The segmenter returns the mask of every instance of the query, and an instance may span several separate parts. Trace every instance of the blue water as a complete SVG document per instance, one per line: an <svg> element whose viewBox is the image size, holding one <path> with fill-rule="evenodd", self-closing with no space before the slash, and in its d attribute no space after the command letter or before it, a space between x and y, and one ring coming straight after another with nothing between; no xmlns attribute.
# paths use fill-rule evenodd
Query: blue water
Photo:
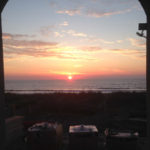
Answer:
<svg viewBox="0 0 150 150"><path fill-rule="evenodd" d="M97 92L101 91L103 93L107 93L119 91L134 91L138 92L145 91L146 89L146 80L143 78L132 78L124 79L126 78L120 79L115 79L117 78L113 79L94 79L74 80L70 81L64 80L9 80L5 81L5 92L18 93L45 93L62 92L66 93L70 92L74 92L76 93L84 91L85 92L94 91L92 92Z"/></svg>

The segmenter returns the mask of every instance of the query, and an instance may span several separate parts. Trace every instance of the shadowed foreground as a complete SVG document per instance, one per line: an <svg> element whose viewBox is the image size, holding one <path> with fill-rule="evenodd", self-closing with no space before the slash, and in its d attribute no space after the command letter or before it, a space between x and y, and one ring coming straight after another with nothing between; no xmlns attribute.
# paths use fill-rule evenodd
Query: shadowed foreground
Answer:
<svg viewBox="0 0 150 150"><path fill-rule="evenodd" d="M99 148L105 149L106 138L104 132L106 128L110 129L129 130L140 133L139 134L138 149L142 149L145 141L146 131L146 93L121 93L123 92L105 94L99 93L94 93L64 93L42 94L12 94L8 93L5 95L6 101L6 108L7 112L5 116L10 117L15 115L24 116L23 125L24 129L23 136L13 141L9 146L7 144L7 149L20 149L25 150L23 149L28 149L27 143L23 141L23 137L26 137L27 129L35 123L44 121L52 123L58 122L56 123L62 124L63 130L63 137L62 144L60 149L68 149L68 145L69 143L68 139L69 137L68 133L70 125L86 124L90 124L95 125L98 129L98 140Z"/></svg>

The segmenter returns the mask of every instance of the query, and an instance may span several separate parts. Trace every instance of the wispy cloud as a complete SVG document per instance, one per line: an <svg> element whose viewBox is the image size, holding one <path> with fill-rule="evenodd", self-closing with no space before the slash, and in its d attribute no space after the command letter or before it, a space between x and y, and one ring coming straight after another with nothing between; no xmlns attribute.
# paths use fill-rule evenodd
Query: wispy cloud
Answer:
<svg viewBox="0 0 150 150"><path fill-rule="evenodd" d="M58 32L54 32L54 36L57 37L62 37L60 38L64 37L64 35Z"/></svg>
<svg viewBox="0 0 150 150"><path fill-rule="evenodd" d="M51 1L50 4L50 6L54 8L54 7L58 6L57 5L56 1Z"/></svg>
<svg viewBox="0 0 150 150"><path fill-rule="evenodd" d="M56 11L56 13L61 14L66 14L70 16L77 15L81 14L80 13L80 9L72 9L66 10L68 9L64 10L60 10Z"/></svg>
<svg viewBox="0 0 150 150"><path fill-rule="evenodd" d="M56 53L51 49L53 49L59 44L55 42L47 42L31 40L32 41L22 40L9 40L5 41L4 39L4 53L7 55L12 55L10 54L17 55L22 55L33 56L37 57L42 56L46 57L51 55L52 56Z"/></svg>
<svg viewBox="0 0 150 150"><path fill-rule="evenodd" d="M138 10L139 10L139 3L135 0L86 0L86 2L83 0L66 0L66 5L64 5L58 0L56 0L54 4L53 2L52 5L58 6L54 8L58 9L56 10L58 11L54 11L58 14L65 14L71 16L77 15L84 16L92 17L97 18L109 16L122 14L127 13L135 9Z"/></svg>
<svg viewBox="0 0 150 150"><path fill-rule="evenodd" d="M110 49L109 51L116 53L120 53L118 54L129 56L135 58L145 58L146 54L147 53L143 50L131 49Z"/></svg>
<svg viewBox="0 0 150 150"><path fill-rule="evenodd" d="M87 34L86 34L82 32L78 32L74 30L66 30L68 31L63 31L63 32L76 37L87 37Z"/></svg>
<svg viewBox="0 0 150 150"><path fill-rule="evenodd" d="M81 47L80 50L84 51L93 52L101 51L103 49L101 47L97 46L83 46L85 47Z"/></svg>
<svg viewBox="0 0 150 150"><path fill-rule="evenodd" d="M4 40L7 39L19 39L22 38L20 39L25 38L27 39L28 38L32 38L36 36L34 35L20 34L13 34L7 33L3 33L2 37Z"/></svg>
<svg viewBox="0 0 150 150"><path fill-rule="evenodd" d="M93 10L87 10L86 12L87 16L99 18L101 17L114 15L126 13L131 11L131 9L125 9L127 10L114 11L110 11L106 10L108 11Z"/></svg>
<svg viewBox="0 0 150 150"><path fill-rule="evenodd" d="M65 14L70 16L79 15L93 17L99 18L101 17L114 15L127 13L133 10L138 8L138 3L135 1L125 0L127 1L121 0L88 0L85 2L81 0L75 0L77 1L72 0L74 1L69 1L68 0L67 5L60 5L62 4L58 1L54 1L56 2L51 5L55 5L55 7L57 2L57 9L56 13L59 14Z"/></svg>
<svg viewBox="0 0 150 150"><path fill-rule="evenodd" d="M89 55L89 53L97 53L110 52L128 56L131 57L144 58L145 56L145 51L142 49L104 49L98 45L89 45L77 47L66 47L61 44L57 42L49 42L38 40L34 40L34 38L31 39L32 36L29 35L17 34L4 33L3 36L4 50L5 56L6 58L10 58L17 57L22 55L36 57L53 57L61 59L80 60L96 60L96 57L94 56ZM69 30L67 31L63 31L62 33L56 32L55 31L55 36L58 37L62 37L64 33L77 37L83 37L88 39L90 37L86 34L81 32L77 32L73 30ZM140 43L140 41L133 39L129 39L130 42L134 45L135 45L143 47L144 46L143 44L145 43ZM98 40L102 42L108 43L108 41L105 41L101 39Z"/></svg>
<svg viewBox="0 0 150 150"><path fill-rule="evenodd" d="M39 32L40 32L41 35L46 37L50 36L53 32L53 31L56 27L56 25L48 25L50 26L45 26L41 27Z"/></svg>
<svg viewBox="0 0 150 150"><path fill-rule="evenodd" d="M88 36L88 41L90 42L103 43L109 45L107 44L111 45L115 43L114 41L110 41L97 37L92 36Z"/></svg>
<svg viewBox="0 0 150 150"><path fill-rule="evenodd" d="M100 10L89 8L83 8L85 9L81 8L83 9L79 8L81 9L76 9L68 10L70 9L60 10L56 11L57 14L66 14L70 16L79 15L92 17L99 18L101 17L114 15L127 13L131 11L133 9L118 10L104 10L98 9Z"/></svg>
<svg viewBox="0 0 150 150"><path fill-rule="evenodd" d="M141 48L145 48L146 46L146 41L141 39L138 39L131 38L127 39L129 40L132 46L140 47Z"/></svg>
<svg viewBox="0 0 150 150"><path fill-rule="evenodd" d="M70 24L66 21L64 21L64 22L59 25L61 26L68 26Z"/></svg>
<svg viewBox="0 0 150 150"><path fill-rule="evenodd" d="M122 41L124 40L118 40L115 42L120 43L124 42Z"/></svg>
<svg viewBox="0 0 150 150"><path fill-rule="evenodd" d="M20 34L17 34L3 33L3 37L4 49L5 56L9 57L10 59L10 55L25 55L38 57L41 56L54 55L54 52L52 50L58 46L58 43L56 42L47 42L38 40L28 39L28 37L33 38L33 36ZM51 49L51 52L48 51L50 51Z"/></svg>
<svg viewBox="0 0 150 150"><path fill-rule="evenodd" d="M60 32L54 32L55 37L62 37L66 36L66 38L69 34L69 36L78 37L82 39L83 40L85 41L83 42L88 42L92 44L95 43L100 43L98 44L102 43L105 44L109 45L107 44L111 45L115 43L114 41L109 41L98 37L91 35L86 34L88 33L76 31L72 29L69 30L63 30ZM123 41L119 40L121 41L117 41L117 43L121 43Z"/></svg>
<svg viewBox="0 0 150 150"><path fill-rule="evenodd" d="M105 49L99 46L82 46L84 47L80 47L79 50L86 52L95 53L100 53L98 54L106 52L109 53L121 54L122 55L134 58L145 58L146 54L147 53L143 50L133 49Z"/></svg>
<svg viewBox="0 0 150 150"><path fill-rule="evenodd" d="M77 72L71 72L57 71L51 71L49 72L53 74L66 75L83 75L85 73Z"/></svg>
<svg viewBox="0 0 150 150"><path fill-rule="evenodd" d="M64 47L58 43L56 42L48 42L37 40L29 40L19 39L15 38L16 36L12 34L3 34L6 36L10 35L9 36L9 38L7 37L4 38L4 50L5 58L13 58L21 56L25 56L40 57L54 57L60 59L80 60L95 60L95 58L93 58L84 53L84 55L81 55L81 51L80 51L73 47ZM22 36L23 38L23 35ZM14 38L11 38L12 37Z"/></svg>
<svg viewBox="0 0 150 150"><path fill-rule="evenodd" d="M47 42L35 40L17 40L11 39L13 40L9 40L5 41L4 39L4 46L5 44L8 45L16 47L33 47L31 46L38 48L40 48L44 46L45 47L52 47L57 45L57 43L55 42Z"/></svg>

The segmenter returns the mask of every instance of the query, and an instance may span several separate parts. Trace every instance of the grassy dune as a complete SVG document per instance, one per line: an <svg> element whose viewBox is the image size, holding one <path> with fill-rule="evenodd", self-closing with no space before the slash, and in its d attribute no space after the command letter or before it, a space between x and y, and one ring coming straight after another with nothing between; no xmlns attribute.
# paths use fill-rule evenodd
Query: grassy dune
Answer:
<svg viewBox="0 0 150 150"><path fill-rule="evenodd" d="M130 115L136 115L143 116L145 115L146 103L146 94L144 93L126 92L108 93L110 94L94 93L90 92L88 93L63 93L41 94L13 94L7 93L5 96L6 104L9 109L15 109L16 113L19 113L19 111L25 115L28 115L28 113L34 114L39 114L54 113L60 113L83 114L87 114L104 113L105 112L113 114L114 113L119 113L123 112L130 113ZM25 110L27 109L31 110L27 113Z"/></svg>
<svg viewBox="0 0 150 150"><path fill-rule="evenodd" d="M6 116L9 117L13 115L21 115L25 116L25 122L29 122L25 126L28 127L33 123L39 121L51 121L58 122L62 123L64 128L64 132L68 132L69 125L74 124L94 124L98 127L99 131L103 131L103 129L107 128L116 128L131 129L139 132L141 136L146 136L146 122L141 121L146 119L146 93L139 93L131 92L133 93L126 92L108 93L110 94L94 93L90 92L88 93L64 93L42 94L11 94L9 93L5 94L6 105L7 107L7 112ZM140 118L140 121L130 120L132 118Z"/></svg>

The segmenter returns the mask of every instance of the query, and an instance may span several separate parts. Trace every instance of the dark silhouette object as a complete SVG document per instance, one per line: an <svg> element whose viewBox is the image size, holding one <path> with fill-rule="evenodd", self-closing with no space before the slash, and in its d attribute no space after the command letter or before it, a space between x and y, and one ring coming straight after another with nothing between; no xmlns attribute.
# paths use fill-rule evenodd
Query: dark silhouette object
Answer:
<svg viewBox="0 0 150 150"><path fill-rule="evenodd" d="M136 34L139 36L146 38L147 38L144 34L144 30L147 30L147 23L140 23L139 26L139 30L141 30L141 33L137 32Z"/></svg>
<svg viewBox="0 0 150 150"><path fill-rule="evenodd" d="M77 125L73 126L70 126L69 129L69 149L72 150L98 150L98 128L97 130L96 126L92 125Z"/></svg>
<svg viewBox="0 0 150 150"><path fill-rule="evenodd" d="M139 26L139 30L141 30L141 33L137 32L136 33L137 35L142 37L147 38L144 34L144 30L147 30L147 23L140 23Z"/></svg>
<svg viewBox="0 0 150 150"><path fill-rule="evenodd" d="M150 6L147 0L139 0L142 6L143 7L146 14L147 20L146 30L147 30L146 43L146 47L147 47L146 52L147 56L146 54L146 79L147 95L147 105L146 103L147 107L147 141L150 141ZM149 150L150 148L150 142L147 142L147 150Z"/></svg>
<svg viewBox="0 0 150 150"><path fill-rule="evenodd" d="M0 3L0 13L2 13L3 9L8 1L9 0L1 0Z"/></svg>
<svg viewBox="0 0 150 150"><path fill-rule="evenodd" d="M2 35L2 30L1 19L1 15L2 11L6 4L8 0L1 0L0 3L0 149L3 150L5 145L5 122L4 107L4 71L3 56L3 50Z"/></svg>
<svg viewBox="0 0 150 150"><path fill-rule="evenodd" d="M61 124L45 122L39 122L41 123L37 123L27 129L28 133L26 140L28 147L29 150L47 150L51 150L49 149L55 150L59 150L61 147L63 131L62 126Z"/></svg>
<svg viewBox="0 0 150 150"><path fill-rule="evenodd" d="M138 132L135 132L128 130L129 131L125 130L113 130L107 129L105 130L106 140L106 144L107 150L113 150L111 149L118 150L128 150L126 149L131 150L137 150L137 143L139 135Z"/></svg>
<svg viewBox="0 0 150 150"><path fill-rule="evenodd" d="M144 34L144 30L142 30L141 33L137 32L135 33L139 36L142 37L147 38Z"/></svg>

